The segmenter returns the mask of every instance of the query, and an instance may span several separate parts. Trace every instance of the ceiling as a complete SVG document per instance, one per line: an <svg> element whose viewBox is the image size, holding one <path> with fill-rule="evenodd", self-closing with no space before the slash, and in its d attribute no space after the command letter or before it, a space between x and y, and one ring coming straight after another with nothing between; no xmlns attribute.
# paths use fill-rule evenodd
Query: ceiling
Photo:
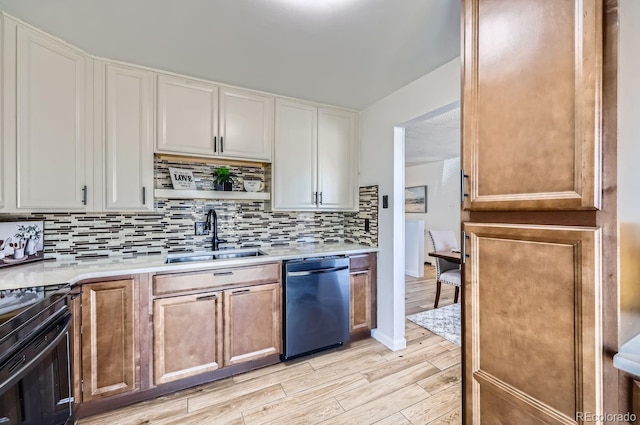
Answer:
<svg viewBox="0 0 640 425"><path fill-rule="evenodd" d="M456 108L443 113L412 124L405 128L405 166L411 166L431 162L455 158L460 156L460 141L461 127L460 107Z"/></svg>
<svg viewBox="0 0 640 425"><path fill-rule="evenodd" d="M123 0L0 0L1 9L95 55L208 79L223 83L359 110L364 108L458 56L460 48L460 0Z"/></svg>

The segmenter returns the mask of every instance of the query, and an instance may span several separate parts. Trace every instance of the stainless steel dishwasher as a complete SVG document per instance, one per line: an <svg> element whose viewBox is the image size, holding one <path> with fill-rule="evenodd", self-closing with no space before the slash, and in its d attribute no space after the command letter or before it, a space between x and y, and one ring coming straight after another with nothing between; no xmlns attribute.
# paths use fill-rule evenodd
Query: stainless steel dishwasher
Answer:
<svg viewBox="0 0 640 425"><path fill-rule="evenodd" d="M349 320L350 298L349 259L342 257L327 257L291 261L285 262L284 295L284 351L283 358L288 359L339 345L349 340Z"/></svg>

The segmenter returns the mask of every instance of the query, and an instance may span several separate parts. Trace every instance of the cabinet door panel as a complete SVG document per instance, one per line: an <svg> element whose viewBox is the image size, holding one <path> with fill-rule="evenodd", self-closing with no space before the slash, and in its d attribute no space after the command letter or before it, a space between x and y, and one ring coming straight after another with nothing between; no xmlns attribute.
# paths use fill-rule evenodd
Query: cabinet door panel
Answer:
<svg viewBox="0 0 640 425"><path fill-rule="evenodd" d="M463 167L469 177L464 184L469 195L463 207L473 210L596 209L600 206L600 168L601 128L600 118L602 38L602 1L592 0L562 1L534 1L464 0L463 101Z"/></svg>
<svg viewBox="0 0 640 425"><path fill-rule="evenodd" d="M225 334L224 365L230 365L258 359L271 355L281 353L281 306L280 285L274 284L268 284L237 290L225 291L224 296Z"/></svg>
<svg viewBox="0 0 640 425"><path fill-rule="evenodd" d="M153 210L153 145L152 140L153 74L149 72L107 64L106 69L106 121L105 125L106 169L106 209L122 211L142 211Z"/></svg>
<svg viewBox="0 0 640 425"><path fill-rule="evenodd" d="M156 385L181 379L218 369L222 364L222 305L219 292L175 297L155 300L153 304L154 314L153 326L154 340L154 380Z"/></svg>
<svg viewBox="0 0 640 425"><path fill-rule="evenodd" d="M68 47L23 27L18 26L18 60L17 67L18 83L17 87L18 109L17 123L18 129L17 145L18 165L18 208L37 209L63 209L75 211L85 209L82 187L87 184L85 163L86 145L85 122L85 75L86 65L84 56Z"/></svg>
<svg viewBox="0 0 640 425"><path fill-rule="evenodd" d="M274 209L316 209L314 195L317 185L317 108L308 105L276 99L275 153L273 170L274 180Z"/></svg>
<svg viewBox="0 0 640 425"><path fill-rule="evenodd" d="M220 95L220 134L222 138L218 147L220 156L229 157L254 159L266 161L270 161L273 142L273 98L242 90L222 88Z"/></svg>
<svg viewBox="0 0 640 425"><path fill-rule="evenodd" d="M201 154L210 156L214 154L214 137L217 137L218 115L218 87L204 82L166 75L158 75L158 119L157 150L169 152Z"/></svg>
<svg viewBox="0 0 640 425"><path fill-rule="evenodd" d="M371 329L371 272L368 270L351 273L350 278L351 282L350 305L350 333Z"/></svg>
<svg viewBox="0 0 640 425"><path fill-rule="evenodd" d="M356 202L357 154L357 114L339 110L320 108L318 112L318 175L319 209L356 209Z"/></svg>
<svg viewBox="0 0 640 425"><path fill-rule="evenodd" d="M466 362L465 403L470 424L497 423L515 415L531 417L529 423L572 423L578 412L602 413L601 370L602 364L601 319L600 230L594 228L486 224L466 223L465 230L470 237L467 250L470 257L466 262L464 287Z"/></svg>
<svg viewBox="0 0 640 425"><path fill-rule="evenodd" d="M102 283L84 284L82 290L82 336L83 378L84 384L83 401L129 392L136 389L135 374L136 360L134 346L134 279L129 279Z"/></svg>

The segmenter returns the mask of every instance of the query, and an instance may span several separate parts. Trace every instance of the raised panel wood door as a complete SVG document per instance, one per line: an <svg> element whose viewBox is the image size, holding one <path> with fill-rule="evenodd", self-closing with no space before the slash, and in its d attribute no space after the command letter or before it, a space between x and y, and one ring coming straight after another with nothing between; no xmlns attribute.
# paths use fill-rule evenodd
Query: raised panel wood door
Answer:
<svg viewBox="0 0 640 425"><path fill-rule="evenodd" d="M82 358L83 402L133 391L138 387L135 376L136 364L136 357L134 327L135 320L134 301L134 278L100 283L84 284L82 288Z"/></svg>
<svg viewBox="0 0 640 425"><path fill-rule="evenodd" d="M468 236L464 286L465 330L465 424L575 424L577 412L603 413L602 375L602 328L600 259L601 251L600 229L573 227L466 223L464 228Z"/></svg>
<svg viewBox="0 0 640 425"><path fill-rule="evenodd" d="M317 133L318 125L317 108L313 106L295 102L276 99L276 117L273 174L274 184L273 193L274 198L273 205L274 209L289 210L315 210L317 197Z"/></svg>
<svg viewBox="0 0 640 425"><path fill-rule="evenodd" d="M106 197L105 207L107 210L126 211L153 211L153 90L154 75L150 72L106 63L105 151Z"/></svg>
<svg viewBox="0 0 640 425"><path fill-rule="evenodd" d="M371 329L371 270L362 270L364 271L352 272L350 275L350 334L362 331L367 331Z"/></svg>
<svg viewBox="0 0 640 425"><path fill-rule="evenodd" d="M357 114L346 111L319 107L318 114L318 207L325 210L340 210L357 209L357 186L356 182L358 169L357 148L358 143L357 126Z"/></svg>
<svg viewBox="0 0 640 425"><path fill-rule="evenodd" d="M281 333L281 293L279 284L268 284L224 292L225 341L224 350L224 362L225 366L241 363L281 353L282 340Z"/></svg>
<svg viewBox="0 0 640 425"><path fill-rule="evenodd" d="M211 156L215 153L217 142L218 114L218 86L196 80L181 77L159 74L157 78L157 151L173 153L196 154Z"/></svg>
<svg viewBox="0 0 640 425"><path fill-rule="evenodd" d="M87 209L88 197L93 191L88 182L86 166L89 146L86 131L86 59L83 54L59 42L19 25L17 34L17 166L18 170L17 193L17 208L22 209L63 209L67 211L83 211Z"/></svg>
<svg viewBox="0 0 640 425"><path fill-rule="evenodd" d="M272 154L274 119L274 98L248 91L226 88L220 88L220 120L218 154L223 157L252 159L270 162Z"/></svg>
<svg viewBox="0 0 640 425"><path fill-rule="evenodd" d="M222 366L222 345L223 341L222 316L222 292L212 292L200 294L175 297L153 300L153 325L154 347L153 351L154 369L154 381L157 385L215 370Z"/></svg>
<svg viewBox="0 0 640 425"><path fill-rule="evenodd" d="M514 0L463 0L463 121L462 128L465 201L464 208L468 210L536 210L599 209L601 201L600 190L602 59L602 0L550 1Z"/></svg>

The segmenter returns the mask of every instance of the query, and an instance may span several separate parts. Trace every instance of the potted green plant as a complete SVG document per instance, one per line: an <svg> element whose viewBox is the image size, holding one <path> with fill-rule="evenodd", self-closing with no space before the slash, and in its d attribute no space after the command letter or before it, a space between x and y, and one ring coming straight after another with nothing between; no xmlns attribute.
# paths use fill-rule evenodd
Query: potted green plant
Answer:
<svg viewBox="0 0 640 425"><path fill-rule="evenodd" d="M230 171L228 167L221 167L214 170L213 174L214 176L214 186L215 190L232 191L233 181Z"/></svg>

